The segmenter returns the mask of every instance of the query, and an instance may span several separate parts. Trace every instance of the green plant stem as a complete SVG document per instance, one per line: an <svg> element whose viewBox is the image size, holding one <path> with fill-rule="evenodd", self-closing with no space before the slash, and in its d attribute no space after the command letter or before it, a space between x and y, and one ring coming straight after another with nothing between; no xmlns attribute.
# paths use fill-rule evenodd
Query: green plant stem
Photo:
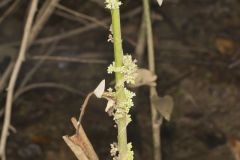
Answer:
<svg viewBox="0 0 240 160"><path fill-rule="evenodd" d="M149 70L154 73L155 73L155 61L154 52L153 37L151 21L150 13L149 0L143 0L144 13L144 17L146 26L147 42L148 48L148 58ZM156 108L151 104L151 112L152 124L153 144L154 160L161 160L161 149L160 130L162 121L162 117L159 118L158 115ZM157 95L156 87L151 87L150 90L150 99L155 95Z"/></svg>
<svg viewBox="0 0 240 160"><path fill-rule="evenodd" d="M121 34L120 17L120 13L119 9L113 9L111 10L112 16L112 28L114 44L114 53L115 63L116 67L121 67L122 65L123 56L122 43ZM123 117L118 120L117 119L118 133L118 144L119 154L120 160L126 160L127 158L127 134L126 125L127 127L126 120L126 113ZM115 73L116 85L117 101L120 101L125 98L125 96L123 90L123 86L118 84L121 84L123 79L123 75L121 73L117 72Z"/></svg>

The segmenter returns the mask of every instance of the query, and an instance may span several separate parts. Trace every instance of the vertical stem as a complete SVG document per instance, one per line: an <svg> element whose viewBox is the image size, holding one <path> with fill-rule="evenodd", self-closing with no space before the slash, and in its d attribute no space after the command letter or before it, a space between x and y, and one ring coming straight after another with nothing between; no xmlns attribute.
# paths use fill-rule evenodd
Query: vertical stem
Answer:
<svg viewBox="0 0 240 160"><path fill-rule="evenodd" d="M117 8L111 10L112 16L112 26L114 45L114 53L115 63L116 67L120 67L122 66L123 54L122 45L121 32L120 17L120 13L119 8ZM122 118L117 121L118 129L118 144L119 154L120 160L126 160L127 158L127 134L126 125L127 127L126 120L126 115L124 115L123 118ZM122 83L121 82L123 78L123 74L122 74L119 72L115 72L116 85L117 101L120 101L125 98L124 97L123 86L118 84ZM117 1L119 0L115 0Z"/></svg>
<svg viewBox="0 0 240 160"><path fill-rule="evenodd" d="M1 136L0 149L0 155L3 160L5 156L5 151L7 140L9 128L11 120L11 116L13 99L13 95L16 82L20 70L25 57L25 53L27 49L28 41L35 13L37 9L38 0L34 0L30 2L30 8L26 24L24 29L24 33L23 38L20 49L19 54L12 72L7 92L7 98L5 107L5 111L3 127Z"/></svg>
<svg viewBox="0 0 240 160"><path fill-rule="evenodd" d="M120 13L119 9L112 9L112 27L114 43L114 53L115 63L116 67L121 67L122 65L123 54L122 47L121 31L120 20ZM123 76L120 72L116 72L115 74L116 82L117 83L121 80Z"/></svg>
<svg viewBox="0 0 240 160"><path fill-rule="evenodd" d="M150 13L149 0L143 0L144 10L144 16L146 27L147 38L148 52L148 58L149 70L154 73L155 73L155 59L154 54L153 35L152 30ZM158 114L156 110L152 104L151 105L151 114L153 138L153 146L154 156L154 160L161 160L161 147L160 132L160 128L162 121L162 117L158 118ZM155 87L151 87L150 90L150 100L152 96L157 94L156 88Z"/></svg>

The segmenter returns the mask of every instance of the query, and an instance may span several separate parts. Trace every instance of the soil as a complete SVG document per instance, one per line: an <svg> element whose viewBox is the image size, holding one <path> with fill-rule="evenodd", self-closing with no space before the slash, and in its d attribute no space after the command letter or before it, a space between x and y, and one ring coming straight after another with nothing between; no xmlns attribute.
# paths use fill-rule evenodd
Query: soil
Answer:
<svg viewBox="0 0 240 160"><path fill-rule="evenodd" d="M157 85L159 96L170 95L174 98L174 110L170 122L164 121L161 132L163 160L235 160L228 144L228 137L236 137L240 140L240 108L239 104L240 92L240 75L237 63L240 53L240 2L236 0L169 0L164 2L161 8L152 0L154 40L156 57ZM59 89L45 88L34 89L21 95L14 103L14 108L12 114L12 126L16 129L16 133L10 132L7 147L7 160L25 160L29 159L40 160L72 160L76 159L64 142L61 136L74 134L74 130L70 122L72 116L78 117L80 107L86 95L93 90L102 79L106 78L108 84L112 84L113 77L108 75L106 69L113 59L113 49L111 44L107 42L108 31L99 27L79 35L72 36L57 43L52 55L106 60L106 63L97 64L92 62L84 63L79 63L59 61L45 61L33 76L28 84L47 82L61 83L76 89L83 94L76 94ZM109 152L111 143L116 141L117 132L111 117L104 112L106 102L92 97L83 120L83 126L96 151L101 159L111 159ZM152 160L152 138L148 87L140 87L135 98L135 106L132 111L133 117L133 122L129 127L129 141L133 142L136 160ZM22 33L27 11L28 1L23 1L15 12L5 19L0 25L0 48L4 48L3 45L21 40ZM53 36L66 32L72 29L82 27L83 23L65 19L54 13L37 38ZM125 36L137 43L139 27L141 23L141 13L122 19L123 44L125 52L134 54L135 47L127 41ZM96 17L99 21L110 16L107 10L93 2L62 1L61 3L79 12ZM29 56L43 55L50 48L52 43L33 45L28 52ZM24 64L18 82L18 86L37 61L28 58ZM125 0L122 10L123 14L128 12L141 5L141 1L134 1ZM0 69L1 75L9 62L8 55L0 49ZM6 92L2 92L0 101L2 108L5 102ZM1 15L8 8L10 4L0 8ZM142 67L147 68L147 59L145 54Z"/></svg>

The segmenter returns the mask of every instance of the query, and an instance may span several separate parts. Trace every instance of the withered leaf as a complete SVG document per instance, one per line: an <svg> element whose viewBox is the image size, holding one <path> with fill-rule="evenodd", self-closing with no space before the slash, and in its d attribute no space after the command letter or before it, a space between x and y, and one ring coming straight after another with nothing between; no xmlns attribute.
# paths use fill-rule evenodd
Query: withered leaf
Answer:
<svg viewBox="0 0 240 160"><path fill-rule="evenodd" d="M99 84L94 91L94 95L95 94L97 98L101 98L103 93L104 93L105 87L105 80L102 80Z"/></svg>
<svg viewBox="0 0 240 160"><path fill-rule="evenodd" d="M71 118L72 123L74 127L78 132L71 136L63 136L64 141L65 141L70 148L74 153L79 160L99 160L99 159L95 151L86 134L82 126L81 125L78 131L77 129L78 127L76 118L72 117L74 118Z"/></svg>
<svg viewBox="0 0 240 160"><path fill-rule="evenodd" d="M160 7L162 5L163 1L164 0L157 0L157 1Z"/></svg>
<svg viewBox="0 0 240 160"><path fill-rule="evenodd" d="M78 159L79 160L89 160L83 150L81 146L77 145L71 140L69 136L63 136L63 138L66 143L73 152Z"/></svg>
<svg viewBox="0 0 240 160"><path fill-rule="evenodd" d="M233 154L235 158L235 160L240 160L240 141L238 139L231 137L229 138L228 139L228 143L230 147L230 149L231 149Z"/></svg>
<svg viewBox="0 0 240 160"><path fill-rule="evenodd" d="M155 82L157 78L157 75L156 75L147 69L139 68L137 71L137 76L135 80L135 84L130 87L135 87L133 88L145 85L152 86L156 86L156 82Z"/></svg>
<svg viewBox="0 0 240 160"><path fill-rule="evenodd" d="M156 94L151 97L151 103L156 109L159 113L160 114L168 121L170 120L173 109L174 104L173 99L172 97L167 95L168 96L160 97Z"/></svg>
<svg viewBox="0 0 240 160"><path fill-rule="evenodd" d="M218 38L215 40L215 44L219 52L223 55L229 55L233 54L236 47L236 45L234 41L230 39L224 38Z"/></svg>

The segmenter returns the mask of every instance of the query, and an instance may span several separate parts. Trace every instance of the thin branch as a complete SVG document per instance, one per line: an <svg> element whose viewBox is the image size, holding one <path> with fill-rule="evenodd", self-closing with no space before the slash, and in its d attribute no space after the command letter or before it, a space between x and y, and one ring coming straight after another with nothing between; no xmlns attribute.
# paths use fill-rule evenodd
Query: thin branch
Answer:
<svg viewBox="0 0 240 160"><path fill-rule="evenodd" d="M33 57L29 57L29 59L36 60L43 60L41 59L52 61L59 61L70 62L85 63L89 63L102 64L106 64L107 62L107 60L95 59L90 59L84 58L86 59L82 58L72 57L54 56L31 56Z"/></svg>
<svg viewBox="0 0 240 160"><path fill-rule="evenodd" d="M146 45L146 34L145 23L144 14L142 17L142 20L139 33L138 35L138 39L137 44L135 50L136 57L138 61L138 64L141 65L143 57L144 52Z"/></svg>
<svg viewBox="0 0 240 160"><path fill-rule="evenodd" d="M74 29L64 33L53 36L45 37L46 38L41 38L33 42L33 44L46 44L51 43L55 41L58 41L63 40L69 38L73 36L79 35L91 30L95 29L100 26L98 25L100 24L92 23L88 25L80 28ZM129 12L123 14L121 18L121 19L125 19L130 17L131 15L132 17L137 15L140 13L141 13L142 9L141 7L137 7ZM1 48L4 47L14 46L19 45L20 42L11 42L13 43L9 43L0 45ZM107 18L107 19L100 20L104 23L109 23L111 20L111 18ZM132 45L136 46L135 42Z"/></svg>
<svg viewBox="0 0 240 160"><path fill-rule="evenodd" d="M65 5L58 4L56 7L61 10L66 12L79 18L84 19L89 21L94 22L100 26L105 27L103 28L108 28L108 26L104 23L103 22L98 20L95 18L85 14L78 12L64 6Z"/></svg>
<svg viewBox="0 0 240 160"><path fill-rule="evenodd" d="M157 112L157 111L152 102L153 97L157 95L157 92L156 87L152 87L154 86L150 87L150 92L151 108L152 128L153 138L153 142L154 160L160 160L162 159L161 152L161 138L160 140L161 134L160 136L161 130L160 132L162 122L163 120L162 116L160 116ZM146 27L147 40L148 52L148 60L149 70L153 73L155 74L155 59L154 52L153 37L152 28L150 11L149 0L143 0L144 12L144 16Z"/></svg>
<svg viewBox="0 0 240 160"><path fill-rule="evenodd" d="M11 62L8 66L1 78L0 81L0 94L4 89L10 76L15 63L16 62Z"/></svg>
<svg viewBox="0 0 240 160"><path fill-rule="evenodd" d="M4 158L5 156L5 150L8 134L9 127L11 119L11 115L13 98L13 94L17 78L22 64L24 60L25 54L27 48L29 35L31 30L31 28L33 21L34 16L37 9L38 0L32 0L30 4L30 8L29 13L27 19L26 25L25 25L23 38L20 49L19 54L10 79L7 95L7 97L5 109L5 113L3 127L1 137L0 148L0 152L1 158Z"/></svg>
<svg viewBox="0 0 240 160"><path fill-rule="evenodd" d="M51 54L55 49L57 43L53 43L52 46L51 46L43 57L43 58L38 61L34 66L27 74L22 81L19 86L19 88L23 87L27 84L34 74L40 67L45 61L47 56Z"/></svg>
<svg viewBox="0 0 240 160"><path fill-rule="evenodd" d="M6 12L4 12L4 13L0 18L0 24L4 21L6 17L10 15L17 7L20 1L21 0L15 0L12 5L8 8Z"/></svg>
<svg viewBox="0 0 240 160"><path fill-rule="evenodd" d="M36 38L39 33L41 29L45 24L54 10L59 1L60 0L46 0L37 17L36 21L33 26L31 30L31 33L29 39L29 44L33 42L32 41Z"/></svg>
<svg viewBox="0 0 240 160"><path fill-rule="evenodd" d="M78 135L79 131L81 124L82 119L86 109L88 102L90 98L94 93L92 92L90 92L85 99L83 104L82 105L80 109L80 114L78 122L78 126L76 132Z"/></svg>
<svg viewBox="0 0 240 160"><path fill-rule="evenodd" d="M104 3L102 1L96 0L89 0L92 2L103 8L105 8Z"/></svg>
<svg viewBox="0 0 240 160"><path fill-rule="evenodd" d="M79 19L78 17L75 17L61 10L57 10L53 13L55 14L56 14L56 15L68 20L75 21L76 23L76 21L81 24L85 25L89 24L89 22L83 19Z"/></svg>
<svg viewBox="0 0 240 160"><path fill-rule="evenodd" d="M36 83L30 84L24 87L22 87L16 91L13 98L13 102L15 102L19 97L25 93L30 91L32 90L44 88L51 88L60 89L73 93L77 94L82 97L84 97L85 94L74 88L66 85L65 84L61 84L49 82L45 82L41 83ZM4 111L2 108L0 111L0 117L2 117L4 113Z"/></svg>
<svg viewBox="0 0 240 160"><path fill-rule="evenodd" d="M12 1L13 0L2 0L0 3L0 8L4 7L6 5Z"/></svg>
<svg viewBox="0 0 240 160"><path fill-rule="evenodd" d="M72 15L77 17L78 18L82 18L80 19L87 20L93 22L97 24L101 27L105 29L109 30L109 25L108 25L105 23L104 23L101 21L95 18L82 13L80 13L76 11L66 7L62 5L58 4L57 7L57 8L62 10ZM136 44L133 40L128 37L125 37L125 38L131 45L135 46Z"/></svg>
<svg viewBox="0 0 240 160"><path fill-rule="evenodd" d="M67 85L55 83L47 82L43 82L45 83L36 83L28 85L24 87L23 87L17 91L16 92L14 96L13 101L14 101L19 98L18 97L27 92L35 89L46 88L53 88L66 90L66 91L80 95L82 98L84 95L85 94L76 89L72 87L67 86Z"/></svg>

